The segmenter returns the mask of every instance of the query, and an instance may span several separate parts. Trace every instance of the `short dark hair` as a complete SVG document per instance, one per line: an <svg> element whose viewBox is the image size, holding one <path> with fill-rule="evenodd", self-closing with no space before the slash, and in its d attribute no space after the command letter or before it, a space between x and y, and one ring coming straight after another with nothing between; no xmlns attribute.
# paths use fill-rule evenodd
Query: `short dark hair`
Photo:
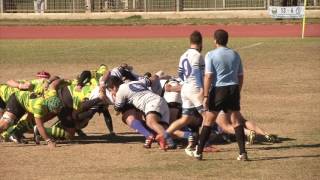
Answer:
<svg viewBox="0 0 320 180"><path fill-rule="evenodd" d="M123 81L118 77L116 76L111 76L106 80L106 84L107 88L111 88L111 89L115 87L119 87L122 83L123 85Z"/></svg>
<svg viewBox="0 0 320 180"><path fill-rule="evenodd" d="M76 85L83 86L87 83L90 82L92 76L90 71L86 70L82 72L79 76L77 80L78 80L78 84Z"/></svg>
<svg viewBox="0 0 320 180"><path fill-rule="evenodd" d="M228 32L222 29L219 29L215 31L214 34L214 39L215 39L217 44L224 46L226 46L228 42Z"/></svg>
<svg viewBox="0 0 320 180"><path fill-rule="evenodd" d="M193 31L191 35L190 36L190 43L192 44L201 45L202 43L202 36L200 32L198 31Z"/></svg>

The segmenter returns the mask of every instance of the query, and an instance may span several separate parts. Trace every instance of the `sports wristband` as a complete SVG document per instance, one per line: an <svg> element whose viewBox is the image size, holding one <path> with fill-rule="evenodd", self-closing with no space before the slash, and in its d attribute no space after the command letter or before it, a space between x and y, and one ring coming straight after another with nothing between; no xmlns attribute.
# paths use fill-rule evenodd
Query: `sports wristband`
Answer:
<svg viewBox="0 0 320 180"><path fill-rule="evenodd" d="M47 145L49 142L55 142L51 139L47 139L46 141Z"/></svg>

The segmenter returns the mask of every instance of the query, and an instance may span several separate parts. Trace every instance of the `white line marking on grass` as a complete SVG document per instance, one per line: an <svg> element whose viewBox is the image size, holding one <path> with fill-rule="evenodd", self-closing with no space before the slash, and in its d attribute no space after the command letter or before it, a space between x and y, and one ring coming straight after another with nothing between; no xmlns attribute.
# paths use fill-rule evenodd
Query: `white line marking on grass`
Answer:
<svg viewBox="0 0 320 180"><path fill-rule="evenodd" d="M248 49L254 47L259 46L263 44L263 42L259 42L257 43L256 43L242 47L237 50L245 49Z"/></svg>

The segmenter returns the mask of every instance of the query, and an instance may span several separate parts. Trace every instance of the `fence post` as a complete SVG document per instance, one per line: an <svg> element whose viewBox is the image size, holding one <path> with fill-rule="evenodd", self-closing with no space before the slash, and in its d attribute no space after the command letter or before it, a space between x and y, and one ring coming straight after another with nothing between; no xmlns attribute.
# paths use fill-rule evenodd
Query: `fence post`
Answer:
<svg viewBox="0 0 320 180"><path fill-rule="evenodd" d="M3 0L0 0L0 13L2 14L4 11L4 7L3 4L4 6Z"/></svg>
<svg viewBox="0 0 320 180"><path fill-rule="evenodd" d="M147 12L147 0L144 0L144 12Z"/></svg>
<svg viewBox="0 0 320 180"><path fill-rule="evenodd" d="M75 0L72 0L72 12L75 13Z"/></svg>
<svg viewBox="0 0 320 180"><path fill-rule="evenodd" d="M270 5L270 0L267 0L266 3L266 9L267 11Z"/></svg>
<svg viewBox="0 0 320 180"><path fill-rule="evenodd" d="M223 9L227 8L226 7L226 0L223 0Z"/></svg>
<svg viewBox="0 0 320 180"><path fill-rule="evenodd" d="M180 0L176 0L176 12L179 12L180 10Z"/></svg>
<svg viewBox="0 0 320 180"><path fill-rule="evenodd" d="M91 0L85 0L85 5L86 9L85 12L87 13L91 13L91 8L92 10L91 6L92 8L91 4Z"/></svg>

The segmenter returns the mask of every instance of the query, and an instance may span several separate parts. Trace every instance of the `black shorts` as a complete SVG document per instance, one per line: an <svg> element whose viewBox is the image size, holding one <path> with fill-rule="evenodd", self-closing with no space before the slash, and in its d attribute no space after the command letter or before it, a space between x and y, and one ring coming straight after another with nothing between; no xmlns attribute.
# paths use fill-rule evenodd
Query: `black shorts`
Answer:
<svg viewBox="0 0 320 180"><path fill-rule="evenodd" d="M209 111L213 111L218 112L222 110L225 112L232 111L240 111L240 94L239 85L230 85L232 86L215 87L211 89L209 95L208 99L209 103L208 107Z"/></svg>
<svg viewBox="0 0 320 180"><path fill-rule="evenodd" d="M6 104L0 96L0 109L4 109L3 110L6 108Z"/></svg>
<svg viewBox="0 0 320 180"><path fill-rule="evenodd" d="M58 94L57 92L59 99L63 102L63 106L69 108L71 108L72 110L73 106L73 100L70 92L67 86L63 87L59 89L58 90Z"/></svg>
<svg viewBox="0 0 320 180"><path fill-rule="evenodd" d="M27 112L17 99L15 95L16 94L12 94L9 98L9 99L7 103L6 110L7 111L15 115L17 120L18 120Z"/></svg>
<svg viewBox="0 0 320 180"><path fill-rule="evenodd" d="M175 102L171 102L167 103L169 108L183 109L182 108L182 107L181 103Z"/></svg>
<svg viewBox="0 0 320 180"><path fill-rule="evenodd" d="M58 116L58 118L61 122L62 127L67 128L75 128L75 124L73 119L72 116L73 109L71 108L63 107L57 116Z"/></svg>

